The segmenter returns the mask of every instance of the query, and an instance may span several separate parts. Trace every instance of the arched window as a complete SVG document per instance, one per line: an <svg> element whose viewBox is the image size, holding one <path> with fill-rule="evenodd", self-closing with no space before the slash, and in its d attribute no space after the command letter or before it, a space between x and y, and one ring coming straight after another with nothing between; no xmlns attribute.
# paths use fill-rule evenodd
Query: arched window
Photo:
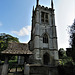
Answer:
<svg viewBox="0 0 75 75"><path fill-rule="evenodd" d="M43 43L48 43L48 38L47 34L44 34L43 37Z"/></svg>

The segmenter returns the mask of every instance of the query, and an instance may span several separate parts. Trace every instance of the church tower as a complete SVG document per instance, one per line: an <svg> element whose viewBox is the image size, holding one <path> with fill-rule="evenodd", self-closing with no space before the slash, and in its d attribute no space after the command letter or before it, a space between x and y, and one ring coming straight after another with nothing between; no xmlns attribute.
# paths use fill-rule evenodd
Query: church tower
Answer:
<svg viewBox="0 0 75 75"><path fill-rule="evenodd" d="M58 48L57 39L57 35L55 21L55 17L53 4L53 0L51 0L51 8L46 7L39 5L39 0L37 0L36 7L34 8L33 6L32 23L31 38L30 42L29 43L30 49L33 53L33 54L30 59L31 59L31 63L45 65L56 65L58 60Z"/></svg>

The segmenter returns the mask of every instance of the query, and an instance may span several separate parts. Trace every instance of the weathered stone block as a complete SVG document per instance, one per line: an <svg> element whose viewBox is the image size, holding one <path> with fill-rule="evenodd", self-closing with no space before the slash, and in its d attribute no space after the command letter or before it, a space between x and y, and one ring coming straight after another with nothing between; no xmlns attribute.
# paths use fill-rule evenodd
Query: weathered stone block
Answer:
<svg viewBox="0 0 75 75"><path fill-rule="evenodd" d="M58 72L56 67L51 67L47 66L37 65L33 64L35 65L27 65L25 66L25 70L24 74L27 75L58 75Z"/></svg>
<svg viewBox="0 0 75 75"><path fill-rule="evenodd" d="M4 64L2 70L2 74L0 75L8 75L8 64Z"/></svg>

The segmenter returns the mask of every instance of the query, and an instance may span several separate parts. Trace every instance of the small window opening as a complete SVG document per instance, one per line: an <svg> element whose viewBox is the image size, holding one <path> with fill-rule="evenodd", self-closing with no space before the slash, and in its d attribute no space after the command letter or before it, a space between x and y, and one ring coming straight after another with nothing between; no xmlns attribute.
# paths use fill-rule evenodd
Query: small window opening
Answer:
<svg viewBox="0 0 75 75"><path fill-rule="evenodd" d="M41 14L41 21L44 22L44 17L45 13L43 11Z"/></svg>
<svg viewBox="0 0 75 75"><path fill-rule="evenodd" d="M45 18L45 22L48 23L48 13L46 13Z"/></svg>

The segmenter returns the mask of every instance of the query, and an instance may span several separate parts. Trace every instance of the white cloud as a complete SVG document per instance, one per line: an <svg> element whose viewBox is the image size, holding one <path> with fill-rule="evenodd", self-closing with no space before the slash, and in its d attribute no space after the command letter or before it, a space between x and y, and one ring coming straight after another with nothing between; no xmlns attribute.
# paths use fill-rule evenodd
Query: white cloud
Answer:
<svg viewBox="0 0 75 75"><path fill-rule="evenodd" d="M1 21L0 24L1 27L3 25Z"/></svg>
<svg viewBox="0 0 75 75"><path fill-rule="evenodd" d="M20 36L30 35L31 30L31 26L25 26L27 27L23 27L20 31L12 31L12 33L17 35Z"/></svg>

